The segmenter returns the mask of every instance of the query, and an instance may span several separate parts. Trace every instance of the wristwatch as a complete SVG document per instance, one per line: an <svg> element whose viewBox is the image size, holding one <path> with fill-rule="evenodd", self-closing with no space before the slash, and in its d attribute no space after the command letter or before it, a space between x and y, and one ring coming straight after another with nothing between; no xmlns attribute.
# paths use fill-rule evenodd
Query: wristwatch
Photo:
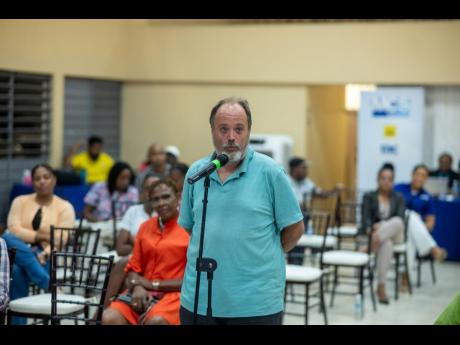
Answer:
<svg viewBox="0 0 460 345"><path fill-rule="evenodd" d="M160 281L152 281L152 284L153 290L158 290L160 286Z"/></svg>

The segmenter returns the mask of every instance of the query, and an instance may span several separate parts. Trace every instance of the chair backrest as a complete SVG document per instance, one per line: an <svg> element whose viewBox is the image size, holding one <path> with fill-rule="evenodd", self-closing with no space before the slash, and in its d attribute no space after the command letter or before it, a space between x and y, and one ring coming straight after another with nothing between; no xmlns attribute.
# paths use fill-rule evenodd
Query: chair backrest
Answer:
<svg viewBox="0 0 460 345"><path fill-rule="evenodd" d="M78 227L74 228L58 227L51 225L51 231L50 240L51 248L55 249L60 252L69 252L83 254L95 255L97 250L100 236L100 229L82 228Z"/></svg>
<svg viewBox="0 0 460 345"><path fill-rule="evenodd" d="M108 257L81 254L69 252L58 252L54 250L51 256L51 278L50 282L51 296L51 324L59 324L62 319L83 321L87 324L101 324L105 298L110 275L113 263L113 256ZM75 305L77 310L71 313L64 314L58 312L58 304ZM84 297L78 300L74 298L69 298L68 294L57 294L58 290L66 291L69 290L74 294ZM82 311L88 311L90 306L96 308L96 317L94 318L87 312L82 316ZM57 275L58 270L63 271L64 275L58 278Z"/></svg>
<svg viewBox="0 0 460 345"><path fill-rule="evenodd" d="M329 225L330 227L331 214L327 212L317 211L311 211L308 216L308 226L311 227L313 235L322 236L322 243L320 251L320 264L322 261L323 254L326 248L326 243L327 239L334 236L328 234Z"/></svg>
<svg viewBox="0 0 460 345"><path fill-rule="evenodd" d="M312 195L309 207L309 212L326 212L331 215L330 224L331 227L335 227L337 223L337 218L340 202L340 195L338 190L328 191L316 192Z"/></svg>
<svg viewBox="0 0 460 345"><path fill-rule="evenodd" d="M345 203L340 203L338 225L341 226L346 224L351 225L355 225L359 226L360 222L361 214L361 205L360 203L352 202L343 202Z"/></svg>

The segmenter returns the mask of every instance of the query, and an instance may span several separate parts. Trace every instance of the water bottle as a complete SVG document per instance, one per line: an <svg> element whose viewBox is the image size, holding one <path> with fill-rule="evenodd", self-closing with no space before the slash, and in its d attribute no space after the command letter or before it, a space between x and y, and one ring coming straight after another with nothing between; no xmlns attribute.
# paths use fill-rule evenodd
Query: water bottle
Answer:
<svg viewBox="0 0 460 345"><path fill-rule="evenodd" d="M354 310L355 320L360 320L362 319L363 311L362 296L361 294L357 294L355 297Z"/></svg>

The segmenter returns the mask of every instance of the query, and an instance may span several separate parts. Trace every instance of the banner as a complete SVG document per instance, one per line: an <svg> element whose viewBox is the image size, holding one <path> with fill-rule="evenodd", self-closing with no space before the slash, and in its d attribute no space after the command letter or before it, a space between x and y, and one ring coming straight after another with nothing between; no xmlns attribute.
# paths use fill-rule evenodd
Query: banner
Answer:
<svg viewBox="0 0 460 345"><path fill-rule="evenodd" d="M411 173L414 166L422 162L423 143L424 95L424 88L399 88L389 87L361 93L361 106L358 116L358 152L357 156L358 166L357 186L360 191L377 189L377 173L383 163L390 162L395 166L395 183L402 182L410 182Z"/></svg>

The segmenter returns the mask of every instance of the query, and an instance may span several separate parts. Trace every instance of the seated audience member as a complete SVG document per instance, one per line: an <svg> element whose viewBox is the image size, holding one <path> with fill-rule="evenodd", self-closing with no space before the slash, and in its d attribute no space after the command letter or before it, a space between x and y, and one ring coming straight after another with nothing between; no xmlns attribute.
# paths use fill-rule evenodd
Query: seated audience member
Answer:
<svg viewBox="0 0 460 345"><path fill-rule="evenodd" d="M362 203L361 234L366 233L371 235L372 251L377 252L376 266L377 270L378 285L377 292L379 302L385 305L389 303L386 293L385 286L387 277L387 273L390 267L393 256L393 248L394 244L402 243L404 239L404 222L405 208L403 195L393 190L394 171L392 164L386 164L378 171L378 187L376 191L369 192L364 195Z"/></svg>
<svg viewBox="0 0 460 345"><path fill-rule="evenodd" d="M399 192L404 196L406 208L412 211L409 217L407 237L408 235L408 249L409 267L412 267L413 261L415 257L415 250L419 255L424 256L430 254L438 261L443 261L447 255L446 250L438 246L430 233L435 225L435 219L433 198L423 187L428 175L428 169L425 165L421 164L414 167L412 174L412 179L411 183L405 184L399 184L395 186L395 190ZM402 281L405 287L407 284L407 273L404 273Z"/></svg>
<svg viewBox="0 0 460 345"><path fill-rule="evenodd" d="M110 304L103 314L103 324L114 324L118 325L135 324L153 325L172 324L179 324L180 293L186 262L186 254L189 241L189 234L177 224L178 216L178 189L171 180L162 180L157 182L151 187L150 199L158 216L150 219L142 224L136 237L133 252L126 268L129 289Z"/></svg>
<svg viewBox="0 0 460 345"><path fill-rule="evenodd" d="M455 181L459 182L460 175L453 170L452 169L453 157L448 153L444 153L439 156L438 160L439 166L437 170L431 171L429 172L429 176L436 177L446 177L448 180L448 185L449 193L451 193L454 182Z"/></svg>
<svg viewBox="0 0 460 345"><path fill-rule="evenodd" d="M80 142L75 144L71 149L65 159L65 167L72 168L78 173L79 173L83 170L86 176L86 183L91 184L99 182L103 182L107 180L108 174L114 162L111 156L104 152L102 152L103 146L103 139L97 136L92 136L88 139L87 146L87 150L77 154L76 153L84 144Z"/></svg>
<svg viewBox="0 0 460 345"><path fill-rule="evenodd" d="M166 157L166 161L168 166L171 167L177 164L180 156L180 152L178 148L175 146L169 145L165 147Z"/></svg>
<svg viewBox="0 0 460 345"><path fill-rule="evenodd" d="M134 245L134 241L140 225L152 217L156 216L156 212L154 212L152 204L149 200L149 192L152 185L160 179L152 174L148 174L145 178L140 196L140 204L129 207L119 224L120 231L119 232L116 243L116 252L121 257L113 266L108 285L106 299L106 306L108 305L110 298L119 293L123 286L123 282L125 279L125 274L124 270L128 261Z"/></svg>
<svg viewBox="0 0 460 345"><path fill-rule="evenodd" d="M56 184L56 179L53 169L45 164L39 164L34 167L31 172L33 186L35 193L16 197L13 201L8 217L8 230L3 234L3 238L9 248L16 248L16 255L12 273L11 291L10 296L12 300L28 296L30 281L42 289L48 290L49 280L49 257L51 252L50 243L50 226L63 227L75 227L75 212L72 205L54 194L54 188ZM26 320L22 318L13 318L20 324L24 324Z"/></svg>
<svg viewBox="0 0 460 345"><path fill-rule="evenodd" d="M306 161L303 158L295 157L289 160L289 179L292 189L293 189L300 207L304 214L306 213L311 196L318 189L313 181L308 178L308 166ZM288 264L303 265L305 248L301 246L296 246L287 254ZM307 218L303 219L305 223Z"/></svg>
<svg viewBox="0 0 460 345"><path fill-rule="evenodd" d="M9 299L10 270L10 266L7 247L5 241L0 236L0 313L4 311L8 303Z"/></svg>
<svg viewBox="0 0 460 345"><path fill-rule="evenodd" d="M295 193L302 210L306 211L308 204L309 200L314 191L318 189L316 185L308 176L308 166L306 161L302 158L294 157L289 162L289 178L292 187Z"/></svg>
<svg viewBox="0 0 460 345"><path fill-rule="evenodd" d="M140 191L143 180L144 182L144 177L147 173L152 174L160 178L166 178L168 174L166 159L166 155L165 151L164 146L158 143L154 143L149 147L148 154L148 164L144 170L139 172L136 179L136 186Z"/></svg>
<svg viewBox="0 0 460 345"><path fill-rule="evenodd" d="M187 172L189 168L189 166L183 163L177 163L171 167L169 175L169 178L174 181L178 189L179 193L179 201L181 198L181 196L183 188L185 177Z"/></svg>
<svg viewBox="0 0 460 345"><path fill-rule="evenodd" d="M85 219L91 222L105 221L112 218L112 201L114 201L115 210L115 217L118 219L122 218L128 208L133 205L138 203L138 189L133 185L134 181L134 174L129 164L122 162L116 162L110 170L107 182L101 182L94 184L87 194L84 199L85 206L83 211Z"/></svg>

